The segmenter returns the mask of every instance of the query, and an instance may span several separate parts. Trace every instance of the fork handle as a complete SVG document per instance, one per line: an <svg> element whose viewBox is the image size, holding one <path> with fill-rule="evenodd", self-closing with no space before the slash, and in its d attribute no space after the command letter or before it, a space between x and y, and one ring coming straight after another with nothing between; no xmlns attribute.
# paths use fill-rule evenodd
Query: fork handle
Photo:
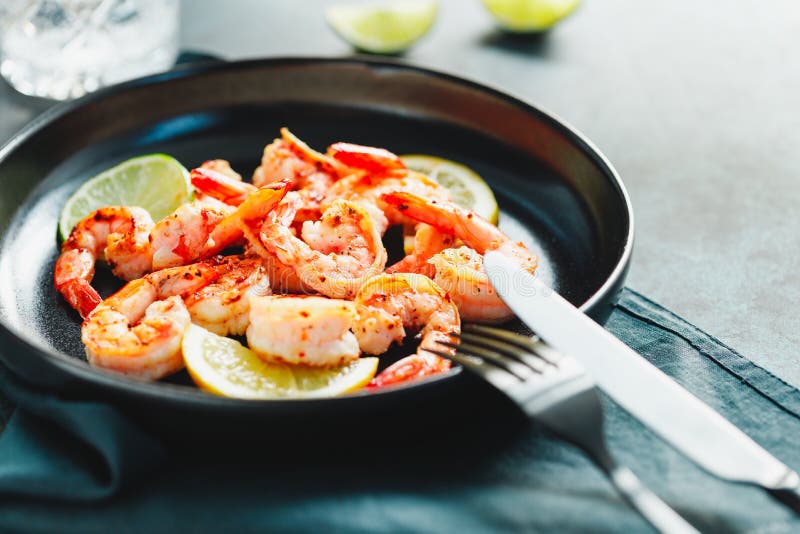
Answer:
<svg viewBox="0 0 800 534"><path fill-rule="evenodd" d="M667 534L700 533L694 527L645 486L632 471L625 467L614 464L609 458L609 462L601 462L601 465L607 473L612 483L626 501L630 503L644 518L660 532Z"/></svg>

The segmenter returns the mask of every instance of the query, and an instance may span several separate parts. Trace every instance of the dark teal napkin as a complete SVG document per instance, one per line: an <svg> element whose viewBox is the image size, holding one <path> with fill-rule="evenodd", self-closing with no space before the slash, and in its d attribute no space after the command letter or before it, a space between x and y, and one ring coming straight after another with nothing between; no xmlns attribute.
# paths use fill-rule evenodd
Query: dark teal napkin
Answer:
<svg viewBox="0 0 800 534"><path fill-rule="evenodd" d="M299 450L247 449L238 444L206 446L201 442L170 451L110 407L99 404L67 402L22 386L6 372L0 374L0 390L17 404L0 436L0 532L256 532L267 531L290 532L649 532L649 527L620 500L606 480L581 452L561 442L508 409L489 418L461 419L462 423L420 433L398 431L396 438L377 445L335 435L321 436ZM723 344L633 291L626 290L607 324L608 329L733 422L795 470L800 468L800 393ZM719 481L699 469L606 399L607 434L614 457L634 470L650 487L705 532L800 533L800 521L758 489Z"/></svg>

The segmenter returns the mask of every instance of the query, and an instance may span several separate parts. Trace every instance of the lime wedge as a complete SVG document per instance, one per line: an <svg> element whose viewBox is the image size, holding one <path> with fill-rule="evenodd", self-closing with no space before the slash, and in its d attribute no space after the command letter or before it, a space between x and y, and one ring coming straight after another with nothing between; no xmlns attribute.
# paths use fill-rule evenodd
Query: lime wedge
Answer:
<svg viewBox="0 0 800 534"><path fill-rule="evenodd" d="M502 28L512 32L537 32L546 30L571 13L580 4L580 0L483 0L484 4Z"/></svg>
<svg viewBox="0 0 800 534"><path fill-rule="evenodd" d="M190 325L183 338L182 347L186 368L197 385L208 392L222 396L249 399L316 398L337 396L359 389L368 383L376 373L379 358L371 357L361 358L343 366L331 368L317 368L266 363L253 352L236 340L216 335L197 325Z"/></svg>
<svg viewBox="0 0 800 534"><path fill-rule="evenodd" d="M138 206L147 210L155 221L160 220L191 199L193 194L188 172L175 158L162 154L151 154L130 159L102 172L85 183L69 198L61 214L59 222L59 232L62 239L67 237L76 223L98 208L114 205Z"/></svg>
<svg viewBox="0 0 800 534"><path fill-rule="evenodd" d="M327 21L340 37L355 47L365 52L381 54L395 54L404 51L429 31L435 20L437 12L437 2L433 0L395 0L384 4L340 5L330 7L326 14Z"/></svg>
<svg viewBox="0 0 800 534"><path fill-rule="evenodd" d="M400 156L407 168L425 174L430 178L449 190L456 204L473 211L497 225L499 211L496 199L491 189L481 177L470 168L458 163L434 156L415 154Z"/></svg>

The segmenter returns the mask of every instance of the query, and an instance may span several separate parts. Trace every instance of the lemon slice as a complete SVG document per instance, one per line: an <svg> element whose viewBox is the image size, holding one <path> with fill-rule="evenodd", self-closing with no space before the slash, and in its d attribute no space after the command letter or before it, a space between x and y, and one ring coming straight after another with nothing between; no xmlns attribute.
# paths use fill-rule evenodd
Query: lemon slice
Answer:
<svg viewBox="0 0 800 534"><path fill-rule="evenodd" d="M102 172L85 183L69 198L61 214L59 224L59 232L62 239L67 237L76 223L98 208L114 205L137 206L146 209L155 221L160 220L191 199L193 194L188 172L175 158L162 154L151 154L130 159Z"/></svg>
<svg viewBox="0 0 800 534"><path fill-rule="evenodd" d="M547 30L574 11L576 7L580 4L580 0L483 0L484 4L500 26L509 31L516 32L537 32Z"/></svg>
<svg viewBox="0 0 800 534"><path fill-rule="evenodd" d="M236 340L214 334L197 325L190 325L183 338L182 347L186 367L196 384L202 389L221 396L250 399L311 398L331 397L354 391L366 385L375 375L378 365L378 358L372 357L361 358L343 366L332 368L316 368L265 363L253 352Z"/></svg>
<svg viewBox="0 0 800 534"><path fill-rule="evenodd" d="M433 0L395 0L384 4L356 5L335 5L327 10L326 17L329 24L343 39L355 47L366 52L382 54L395 54L404 51L429 31L435 20L437 12L437 2Z"/></svg>
<svg viewBox="0 0 800 534"><path fill-rule="evenodd" d="M471 169L461 164L435 156L414 154L400 156L407 168L424 174L450 191L456 204L473 211L495 224L498 220L499 210L496 199L491 189L481 177Z"/></svg>

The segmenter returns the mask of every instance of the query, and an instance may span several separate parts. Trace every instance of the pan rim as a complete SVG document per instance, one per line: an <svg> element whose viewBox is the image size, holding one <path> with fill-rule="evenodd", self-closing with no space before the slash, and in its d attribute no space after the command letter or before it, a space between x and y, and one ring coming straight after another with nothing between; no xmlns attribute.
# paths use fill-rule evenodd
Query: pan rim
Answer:
<svg viewBox="0 0 800 534"><path fill-rule="evenodd" d="M607 158L592 141L561 117L539 106L489 84L437 69L433 69L396 60L358 57L281 56L276 57L225 62L191 63L166 72L155 74L104 88L75 100L58 104L42 113L22 128L0 147L0 163L8 157L13 151L51 123L66 115L80 110L84 105L140 87L155 85L171 80L233 70L244 70L287 66L346 65L365 66L371 69L388 68L402 70L468 87L510 104L526 113L533 114L563 135L598 166L609 181L624 205L627 230L621 252L613 269L601 285L578 309L584 312L594 309L620 285L630 264L634 237L634 217L630 197L619 174ZM0 333L12 337L48 364L76 379L104 389L127 395L148 397L154 400L197 404L214 409L259 410L266 406L274 408L278 405L309 405L351 402L366 396L388 396L433 386L460 373L460 368L410 384L368 392L363 390L346 396L322 399L274 399L258 400L236 399L209 395L201 391L170 383L141 381L91 367L67 355L50 349L0 318Z"/></svg>

